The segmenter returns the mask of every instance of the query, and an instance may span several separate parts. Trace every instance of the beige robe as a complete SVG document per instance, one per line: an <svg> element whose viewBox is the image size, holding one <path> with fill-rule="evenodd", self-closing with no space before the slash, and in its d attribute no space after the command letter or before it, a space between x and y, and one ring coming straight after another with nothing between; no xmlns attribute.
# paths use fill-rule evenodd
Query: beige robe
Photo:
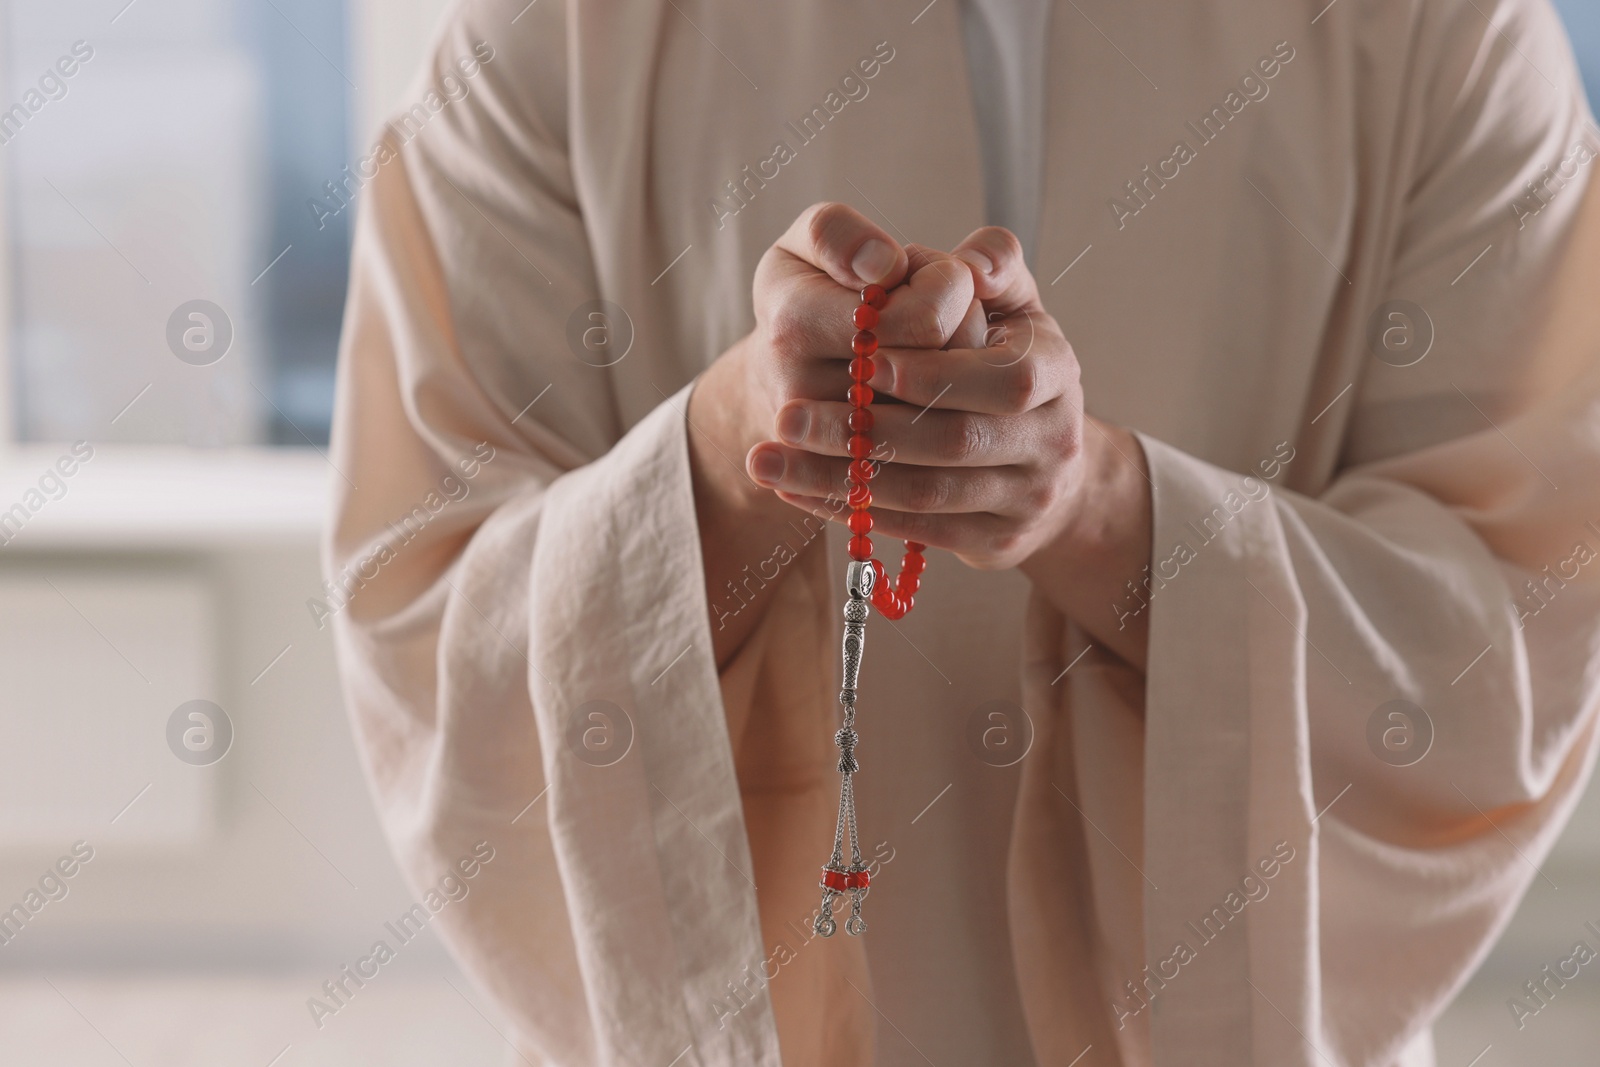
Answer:
<svg viewBox="0 0 1600 1067"><path fill-rule="evenodd" d="M915 613L899 624L871 621L862 687L860 814L875 878L864 939L806 937L832 832L841 557L838 536L796 523L794 562L752 559L749 581L778 584L758 632L719 677L710 627L739 600L705 593L686 446L685 403L695 375L752 326L750 283L757 258L804 206L825 198L853 203L903 239L948 248L985 219L956 3L714 5L677 0L478 0L452 10L404 133L392 130L361 201L332 459L344 475L328 557L347 694L381 812L407 873L421 886L487 840L496 856L439 922L456 955L511 1019L523 1059L539 1066L818 1064L1431 1064L1430 1024L1494 941L1582 790L1594 755L1600 636L1599 204L1587 195L1594 134L1558 20L1540 0L1215 0L1058 4L1051 19L1043 216L1036 268L1046 304L1077 348L1090 412L1138 431L1149 460L1155 519L1150 583L1105 614L1151 613L1147 675L1093 645L1015 573L977 573L934 551ZM1378 758L1408 735L1383 707L1399 698L1425 709L1432 747L1410 767ZM430 100L427 88L483 41L493 57ZM1397 299L1424 309L1411 340L1379 307Z"/></svg>

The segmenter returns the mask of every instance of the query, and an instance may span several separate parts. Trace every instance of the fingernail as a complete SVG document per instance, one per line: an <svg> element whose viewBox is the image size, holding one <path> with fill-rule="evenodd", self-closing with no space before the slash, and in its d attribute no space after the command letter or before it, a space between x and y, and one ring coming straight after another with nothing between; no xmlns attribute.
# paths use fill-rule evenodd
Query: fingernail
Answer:
<svg viewBox="0 0 1600 1067"><path fill-rule="evenodd" d="M875 238L867 241L859 248L852 261L852 270L862 282L873 283L881 281L893 267L896 259L895 251L886 243Z"/></svg>
<svg viewBox="0 0 1600 1067"><path fill-rule="evenodd" d="M808 410L799 406L790 406L780 411L777 420L777 431L781 439L789 444L796 445L802 444L809 429L810 415Z"/></svg>
<svg viewBox="0 0 1600 1067"><path fill-rule="evenodd" d="M956 257L968 263L985 275L992 274L995 268L992 260L985 254L975 249L967 248L955 253Z"/></svg>
<svg viewBox="0 0 1600 1067"><path fill-rule="evenodd" d="M779 482L783 476L786 464L782 453L772 449L764 449L755 453L750 462L752 475L757 482L767 486L772 486Z"/></svg>

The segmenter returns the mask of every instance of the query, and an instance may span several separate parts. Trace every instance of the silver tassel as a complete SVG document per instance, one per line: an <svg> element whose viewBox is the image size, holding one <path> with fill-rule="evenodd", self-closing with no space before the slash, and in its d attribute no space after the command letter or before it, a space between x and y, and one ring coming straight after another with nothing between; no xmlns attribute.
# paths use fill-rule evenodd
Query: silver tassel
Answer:
<svg viewBox="0 0 1600 1067"><path fill-rule="evenodd" d="M854 802L853 775L860 769L854 751L859 737L853 728L859 672L864 651L866 621L870 613L870 598L876 575L869 562L852 561L847 568L846 589L848 598L844 608L845 627L842 645L843 681L839 699L844 709L843 724L833 738L840 751L838 766L841 776L840 802L833 851L821 881L822 905L814 924L814 931L824 937L831 937L838 927L832 916L835 898L847 894L851 897L851 914L846 923L846 932L856 937L867 928L860 909L868 892L866 866L862 863ZM843 850L848 836L851 858L847 867Z"/></svg>

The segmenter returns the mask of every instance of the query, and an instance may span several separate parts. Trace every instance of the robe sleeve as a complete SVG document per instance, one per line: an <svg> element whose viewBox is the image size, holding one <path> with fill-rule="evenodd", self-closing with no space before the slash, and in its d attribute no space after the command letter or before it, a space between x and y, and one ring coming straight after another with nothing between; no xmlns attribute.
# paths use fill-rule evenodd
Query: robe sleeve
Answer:
<svg viewBox="0 0 1600 1067"><path fill-rule="evenodd" d="M712 655L684 424L688 388L641 349L620 365L665 387L659 407L626 427L615 396L616 366L588 331L610 326L589 316L616 292L602 285L565 146L563 6L546 2L508 29L502 6L459 4L448 18L412 108L395 116L366 167L341 356L331 462L339 472L335 519L324 557L345 694L381 819L417 894L477 856L466 896L442 906L431 921L462 965L510 1018L521 1057L530 1064L675 1063L693 1043L705 1062L778 1064L772 1012L711 1013L740 967L762 957L759 919L719 676Z"/></svg>
<svg viewBox="0 0 1600 1067"><path fill-rule="evenodd" d="M1383 263L1328 352L1353 351L1351 389L1321 420L1343 428L1334 476L1315 491L1266 490L1262 470L1228 471L1143 435L1153 489L1153 572L1142 772L1143 858L1143 973L1108 975L1116 1024L1138 1015L1155 1063L1390 1064L1430 1062L1428 1027L1487 952L1530 884L1584 787L1594 759L1600 680L1600 326L1592 290L1600 276L1600 200L1590 188L1597 142L1560 23L1544 3L1432 4L1404 130L1407 180L1397 194L1393 247ZM1432 350L1373 359L1363 332L1368 309L1402 298L1431 320Z"/></svg>

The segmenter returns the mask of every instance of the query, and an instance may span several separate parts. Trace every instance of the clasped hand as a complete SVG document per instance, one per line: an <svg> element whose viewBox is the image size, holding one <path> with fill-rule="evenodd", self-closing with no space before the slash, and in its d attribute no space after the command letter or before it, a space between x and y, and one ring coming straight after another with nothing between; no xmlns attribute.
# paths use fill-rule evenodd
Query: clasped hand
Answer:
<svg viewBox="0 0 1600 1067"><path fill-rule="evenodd" d="M1058 324L1044 309L1015 235L996 226L977 230L949 254L915 245L900 247L860 214L841 204L819 204L804 212L759 263L754 289L756 321L747 371L751 391L771 415L764 438L749 448L744 461L751 480L799 508L843 522L849 511L823 506L845 492L849 406L846 400L853 309L861 286L874 281L891 289L875 332L879 340L873 377L875 458L885 460L872 484L874 534L946 548L972 567L994 569L1016 566L1061 532L1078 481L1084 426L1078 363Z"/></svg>

